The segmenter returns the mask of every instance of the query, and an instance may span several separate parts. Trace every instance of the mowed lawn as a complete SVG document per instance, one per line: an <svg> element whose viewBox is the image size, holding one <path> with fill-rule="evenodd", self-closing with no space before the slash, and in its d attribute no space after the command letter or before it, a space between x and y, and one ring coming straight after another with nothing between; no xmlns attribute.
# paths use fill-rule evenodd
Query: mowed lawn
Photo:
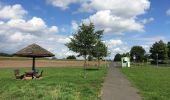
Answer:
<svg viewBox="0 0 170 100"><path fill-rule="evenodd" d="M142 96L144 100L170 100L170 67L161 67L157 68L153 66L147 66L143 67L135 66L137 67L128 68L124 68L120 70L125 74L135 87L137 87L141 96Z"/></svg>
<svg viewBox="0 0 170 100"><path fill-rule="evenodd" d="M85 80L83 77L83 69L81 68L40 68L40 70L44 70L43 77L43 79L39 80L17 80L14 78L14 74L13 69L7 68L9 69L0 69L0 100L100 100L102 83L104 82L104 78L106 74L107 70L107 68L103 67L99 70L95 70L91 69L86 71L87 73L87 77ZM20 72L25 73L23 72L29 69L22 69Z"/></svg>

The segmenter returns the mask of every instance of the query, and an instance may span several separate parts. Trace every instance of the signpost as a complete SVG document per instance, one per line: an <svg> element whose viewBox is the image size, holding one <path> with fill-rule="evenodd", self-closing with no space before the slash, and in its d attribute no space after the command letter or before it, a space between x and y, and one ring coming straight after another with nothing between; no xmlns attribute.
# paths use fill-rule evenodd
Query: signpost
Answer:
<svg viewBox="0 0 170 100"><path fill-rule="evenodd" d="M156 54L157 58L157 68L158 66L158 58L159 54L158 53Z"/></svg>
<svg viewBox="0 0 170 100"><path fill-rule="evenodd" d="M122 67L130 67L130 58L128 57L124 57L120 60L122 60Z"/></svg>

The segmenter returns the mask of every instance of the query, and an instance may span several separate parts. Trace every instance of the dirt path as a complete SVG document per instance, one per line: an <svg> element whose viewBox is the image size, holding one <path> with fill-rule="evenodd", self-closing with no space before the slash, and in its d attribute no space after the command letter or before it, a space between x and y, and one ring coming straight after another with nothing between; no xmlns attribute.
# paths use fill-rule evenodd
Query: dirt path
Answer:
<svg viewBox="0 0 170 100"><path fill-rule="evenodd" d="M116 66L117 66L116 63L111 63L113 64L110 64L109 70L106 78L104 84L102 91L103 92L102 99L103 100L142 100L140 96L137 94L137 90L133 87L132 87L130 83L122 74Z"/></svg>

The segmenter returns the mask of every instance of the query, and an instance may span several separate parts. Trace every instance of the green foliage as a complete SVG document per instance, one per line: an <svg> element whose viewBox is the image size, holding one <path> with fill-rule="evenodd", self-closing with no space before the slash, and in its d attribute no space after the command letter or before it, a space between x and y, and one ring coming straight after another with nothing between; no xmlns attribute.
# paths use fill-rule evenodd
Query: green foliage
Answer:
<svg viewBox="0 0 170 100"><path fill-rule="evenodd" d="M170 96L169 94L170 92L170 87L169 89L170 83L170 68L165 67L161 67L157 68L155 66L145 65L145 67L139 67L135 66L131 68L125 68L121 69L124 74L125 74L135 87L139 90L139 94L143 97L143 100L169 100Z"/></svg>
<svg viewBox="0 0 170 100"><path fill-rule="evenodd" d="M122 55L118 53L118 54L115 55L114 61L121 61Z"/></svg>
<svg viewBox="0 0 170 100"><path fill-rule="evenodd" d="M98 62L98 68L99 70L100 63L100 59L102 59L102 58L107 56L108 54L107 49L108 49L104 43L99 40L95 46L94 47L92 53L93 57L97 58Z"/></svg>
<svg viewBox="0 0 170 100"><path fill-rule="evenodd" d="M97 71L96 70L92 70L88 71L87 69L87 76L90 78L86 79L85 80L82 76L83 72L81 68L41 68L41 70L44 70L43 77L43 79L39 80L15 80L14 77L13 69L1 69L0 72L0 100L100 100L100 96L102 84L107 71L106 68L102 67L102 69ZM21 74L25 72L25 70L30 70L28 69L21 69Z"/></svg>
<svg viewBox="0 0 170 100"><path fill-rule="evenodd" d="M167 44L165 44L161 39L159 42L155 42L150 49L151 57L156 63L157 57L157 53L158 55L158 59L160 62L161 63L167 63L168 57L168 51Z"/></svg>
<svg viewBox="0 0 170 100"><path fill-rule="evenodd" d="M94 57L98 59L102 59L102 58L107 56L108 52L107 51L108 48L107 47L103 42L99 41L98 41L96 45L94 47L92 53L93 57Z"/></svg>
<svg viewBox="0 0 170 100"><path fill-rule="evenodd" d="M75 59L77 58L73 55L69 56L65 59Z"/></svg>
<svg viewBox="0 0 170 100"><path fill-rule="evenodd" d="M90 54L88 57L88 61L92 61L93 59L93 58Z"/></svg>
<svg viewBox="0 0 170 100"><path fill-rule="evenodd" d="M13 55L13 54L1 53L0 52L0 56L7 57L12 57Z"/></svg>
<svg viewBox="0 0 170 100"><path fill-rule="evenodd" d="M135 55L136 58L137 63L138 62L142 62L144 60L144 56L146 52L144 48L141 46L134 46L131 48L130 55L130 56L132 60Z"/></svg>
<svg viewBox="0 0 170 100"><path fill-rule="evenodd" d="M96 36L95 31L94 33L95 28L93 24L94 23L90 23L89 25L82 24L78 30L78 32L72 36L74 37L72 39L71 37L71 42L67 43L66 45L70 50L74 52L79 53L79 56L83 56L86 60L87 55L91 55L90 54L92 51L94 44L95 46L96 40Z"/></svg>
<svg viewBox="0 0 170 100"><path fill-rule="evenodd" d="M168 56L170 60L170 43L169 41L167 45L168 49Z"/></svg>
<svg viewBox="0 0 170 100"><path fill-rule="evenodd" d="M120 56L125 57L130 57L130 54L128 53L124 53Z"/></svg>
<svg viewBox="0 0 170 100"><path fill-rule="evenodd" d="M70 50L74 52L79 53L79 56L83 56L85 60L84 67L85 70L86 68L86 64L87 56L92 56L98 59L98 62L102 57L106 57L108 53L107 52L107 48L105 44L103 43L101 39L103 34L104 30L101 30L95 31L95 27L93 23L91 23L88 25L82 24L79 28L77 33L73 35L73 38L71 38L71 42L66 44L66 45ZM99 66L99 63L98 64Z"/></svg>
<svg viewBox="0 0 170 100"><path fill-rule="evenodd" d="M144 62L148 62L150 58L150 55L149 54L145 54L144 57Z"/></svg>

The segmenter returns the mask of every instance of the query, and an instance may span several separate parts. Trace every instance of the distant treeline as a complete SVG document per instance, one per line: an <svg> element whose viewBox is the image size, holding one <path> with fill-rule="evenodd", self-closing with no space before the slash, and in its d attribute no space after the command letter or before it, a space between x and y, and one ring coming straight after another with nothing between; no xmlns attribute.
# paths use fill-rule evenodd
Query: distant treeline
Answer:
<svg viewBox="0 0 170 100"><path fill-rule="evenodd" d="M7 57L13 57L15 55L13 54L1 53L0 52L0 56Z"/></svg>
<svg viewBox="0 0 170 100"><path fill-rule="evenodd" d="M170 63L170 42L166 43L162 40L155 42L152 46L151 45L148 53L147 54L145 48L144 48L141 46L137 45L132 47L130 51L124 54L119 54L119 53L115 55L114 61L121 61L121 58L125 56L130 58L132 60L130 61L137 62L150 62L152 64L166 64Z"/></svg>

